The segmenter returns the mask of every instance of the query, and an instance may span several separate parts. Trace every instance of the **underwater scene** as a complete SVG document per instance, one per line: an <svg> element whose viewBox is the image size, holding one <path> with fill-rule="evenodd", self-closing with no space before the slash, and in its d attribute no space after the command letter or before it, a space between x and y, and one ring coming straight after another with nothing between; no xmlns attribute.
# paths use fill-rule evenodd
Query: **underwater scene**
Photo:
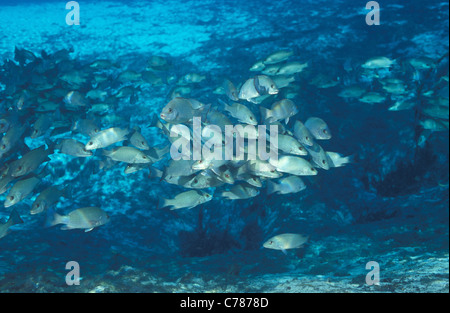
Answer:
<svg viewBox="0 0 450 313"><path fill-rule="evenodd" d="M449 293L449 1L251 0L48 1L0 0L0 293ZM261 300L247 305L261 308L269 304ZM204 305L194 301L191 307Z"/></svg>

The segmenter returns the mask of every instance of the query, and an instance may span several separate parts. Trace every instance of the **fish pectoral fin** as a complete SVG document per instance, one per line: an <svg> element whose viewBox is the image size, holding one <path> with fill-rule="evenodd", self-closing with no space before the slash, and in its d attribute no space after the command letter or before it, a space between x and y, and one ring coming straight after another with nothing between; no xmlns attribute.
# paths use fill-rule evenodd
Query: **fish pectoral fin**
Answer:
<svg viewBox="0 0 450 313"><path fill-rule="evenodd" d="M287 255L287 251L285 249L281 249L282 252L286 255Z"/></svg>
<svg viewBox="0 0 450 313"><path fill-rule="evenodd" d="M93 230L94 228L93 226L92 228L86 229L85 228L84 232L89 232Z"/></svg>
<svg viewBox="0 0 450 313"><path fill-rule="evenodd" d="M289 118L288 116L285 120L285 121L286 126L289 122Z"/></svg>
<svg viewBox="0 0 450 313"><path fill-rule="evenodd" d="M68 230L72 229L72 228L66 225L64 226L63 226L59 229L64 230Z"/></svg>

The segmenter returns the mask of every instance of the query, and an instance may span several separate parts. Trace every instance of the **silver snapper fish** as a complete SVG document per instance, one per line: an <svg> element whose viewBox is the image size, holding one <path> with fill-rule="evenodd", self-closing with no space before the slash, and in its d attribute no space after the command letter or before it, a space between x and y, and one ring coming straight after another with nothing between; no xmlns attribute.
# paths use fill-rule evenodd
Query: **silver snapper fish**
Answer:
<svg viewBox="0 0 450 313"><path fill-rule="evenodd" d="M238 93L237 89L231 81L225 78L223 86L225 93L228 97L230 99L233 101L237 101L239 100Z"/></svg>
<svg viewBox="0 0 450 313"><path fill-rule="evenodd" d="M386 57L376 57L368 60L362 65L361 66L362 68L371 69L388 68L392 66L395 62L395 60L392 60Z"/></svg>
<svg viewBox="0 0 450 313"><path fill-rule="evenodd" d="M129 129L124 129L113 127L101 131L94 135L90 140L85 146L85 150L92 150L106 147L115 143L122 141L124 141L129 133Z"/></svg>
<svg viewBox="0 0 450 313"><path fill-rule="evenodd" d="M298 109L292 100L287 99L283 99L272 104L271 109L263 108L265 107L260 107L260 110L263 121L265 121L269 123L273 123L281 120L285 120L285 124L288 124L290 118L298 113Z"/></svg>
<svg viewBox="0 0 450 313"><path fill-rule="evenodd" d="M39 137L43 135L52 125L52 114L41 114L37 120L35 122L33 126L33 130L30 137L34 139Z"/></svg>
<svg viewBox="0 0 450 313"><path fill-rule="evenodd" d="M12 149L19 141L20 138L26 130L27 126L18 124L19 125L14 125L11 127L9 129L6 133L2 138L0 144L0 156L4 155L6 153Z"/></svg>
<svg viewBox="0 0 450 313"><path fill-rule="evenodd" d="M125 146L117 147L111 150L102 150L103 154L109 158L115 161L129 163L150 163L151 159L145 153L138 149L133 147Z"/></svg>
<svg viewBox="0 0 450 313"><path fill-rule="evenodd" d="M172 199L163 199L160 207L158 208L171 207L171 210L185 208L189 209L193 208L198 205L208 202L212 199L212 195L202 191L194 190L184 192L177 195Z"/></svg>
<svg viewBox="0 0 450 313"><path fill-rule="evenodd" d="M141 131L139 127L135 127L135 131L134 132L131 136L130 139L130 143L137 148L142 150L146 150L150 149L150 147L147 141L143 135L142 136Z"/></svg>
<svg viewBox="0 0 450 313"><path fill-rule="evenodd" d="M103 225L109 222L110 218L107 213L98 207L83 207L70 212L68 215L60 215L55 212L49 216L45 226L50 227L59 224L65 224L60 230L83 229L88 232L95 228Z"/></svg>
<svg viewBox="0 0 450 313"><path fill-rule="evenodd" d="M316 143L314 145L310 147L306 147L306 148L311 156L312 160L313 163L321 168L325 170L329 170L330 166L326 153L322 147Z"/></svg>
<svg viewBox="0 0 450 313"><path fill-rule="evenodd" d="M41 164L50 160L49 155L53 153L53 148L45 149L45 145L35 149L28 152L28 153L24 154L22 158L11 163L9 172L12 177L17 177L24 176L30 173L38 168Z"/></svg>
<svg viewBox="0 0 450 313"><path fill-rule="evenodd" d="M225 104L224 102L224 110L230 113L231 116L235 118L240 122L251 125L255 125L259 124L253 112L244 105L236 102L235 102L230 105Z"/></svg>
<svg viewBox="0 0 450 313"><path fill-rule="evenodd" d="M279 91L275 83L272 79L265 75L258 75L254 77L247 80L241 87L239 94L239 99L245 100L254 103L259 103L254 99L261 96L268 95L273 95L278 93Z"/></svg>
<svg viewBox="0 0 450 313"><path fill-rule="evenodd" d="M269 55L263 62L265 64L274 64L282 62L286 60L291 56L293 55L293 51L291 50L279 50L281 51L277 51Z"/></svg>
<svg viewBox="0 0 450 313"><path fill-rule="evenodd" d="M40 183L40 179L36 177L31 177L16 182L11 188L8 194L4 203L4 208L9 207L16 204L24 199L33 192L36 186Z"/></svg>
<svg viewBox="0 0 450 313"><path fill-rule="evenodd" d="M280 67L276 74L279 75L291 75L302 72L304 69L308 67L308 63L292 62L290 62Z"/></svg>
<svg viewBox="0 0 450 313"><path fill-rule="evenodd" d="M32 206L32 208L30 212L32 215L40 213L49 208L58 202L58 201L61 197L65 196L66 198L68 189L67 188L61 189L59 189L55 186L51 186L46 189L40 193L38 197L35 200Z"/></svg>
<svg viewBox="0 0 450 313"><path fill-rule="evenodd" d="M306 149L300 144L300 142L293 137L288 135L280 135L279 133L278 138L278 146L277 148L288 154L301 155L307 155L308 153Z"/></svg>
<svg viewBox="0 0 450 313"><path fill-rule="evenodd" d="M310 176L317 175L317 170L306 160L296 156L292 156L286 155L282 156L276 160L270 159L269 162L271 165L275 167L278 172L286 173L299 176Z"/></svg>
<svg viewBox="0 0 450 313"><path fill-rule="evenodd" d="M74 139L69 138L65 138L56 144L55 149L59 150L61 153L77 157L88 157L93 155L93 152L85 149L85 145L82 143Z"/></svg>
<svg viewBox="0 0 450 313"><path fill-rule="evenodd" d="M314 137L317 140L326 140L331 139L332 136L330 131L326 122L319 118L315 117L311 117L307 119L307 120L304 124L305 126L310 132Z"/></svg>
<svg viewBox="0 0 450 313"><path fill-rule="evenodd" d="M309 128L306 128L304 124L297 120L294 125L294 137L305 147L309 147L314 145L314 141L313 136L308 129Z"/></svg>
<svg viewBox="0 0 450 313"><path fill-rule="evenodd" d="M194 109L192 103L189 99L178 97L176 97L169 102L162 110L160 114L160 118L167 122L175 124L184 123L191 121L194 116L198 116L204 108Z"/></svg>
<svg viewBox="0 0 450 313"><path fill-rule="evenodd" d="M86 136L91 137L95 136L100 130L100 129L94 121L87 119L82 119L75 122L73 127L72 130L76 131Z"/></svg>
<svg viewBox="0 0 450 313"><path fill-rule="evenodd" d="M280 179L276 182L270 181L268 181L267 189L267 193L270 194L274 193L279 194L284 194L297 193L305 189L306 187L305 183L303 181L300 177L296 176L289 176Z"/></svg>
<svg viewBox="0 0 450 313"><path fill-rule="evenodd" d="M243 170L255 176L271 178L277 178L282 176L282 174L278 172L277 173L276 167L269 163L269 162L258 160L250 160L244 165Z"/></svg>
<svg viewBox="0 0 450 313"><path fill-rule="evenodd" d="M220 196L230 200L247 199L257 196L259 194L259 190L249 185L250 186L242 185L244 184L241 184L237 185L233 185L229 191L223 191Z"/></svg>
<svg viewBox="0 0 450 313"><path fill-rule="evenodd" d="M0 223L0 239L4 237L8 234L9 234L10 230L9 228L14 225L18 224L22 224L23 222L19 215L15 209L13 209L7 222L3 224Z"/></svg>
<svg viewBox="0 0 450 313"><path fill-rule="evenodd" d="M308 240L310 236L305 236L300 234L286 233L284 234L276 235L265 242L263 245L264 248L280 250L286 253L286 250L291 249L301 248Z"/></svg>
<svg viewBox="0 0 450 313"><path fill-rule="evenodd" d="M265 75L256 75L254 78L254 84L256 89L261 96L266 95L273 95L278 94L279 90L274 81L269 77Z"/></svg>

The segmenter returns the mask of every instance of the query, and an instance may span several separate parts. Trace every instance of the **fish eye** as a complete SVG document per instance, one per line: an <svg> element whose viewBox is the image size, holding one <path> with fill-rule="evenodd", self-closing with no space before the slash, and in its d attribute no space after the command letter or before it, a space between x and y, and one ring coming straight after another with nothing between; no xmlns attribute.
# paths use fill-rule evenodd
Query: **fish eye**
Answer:
<svg viewBox="0 0 450 313"><path fill-rule="evenodd" d="M306 136L305 138L308 142L309 140L309 136Z"/></svg>
<svg viewBox="0 0 450 313"><path fill-rule="evenodd" d="M198 183L198 180L196 179L192 182L197 183Z"/></svg>
<svg viewBox="0 0 450 313"><path fill-rule="evenodd" d="M315 170L312 166L310 169L313 173Z"/></svg>
<svg viewBox="0 0 450 313"><path fill-rule="evenodd" d="M93 145L93 142L91 141L87 144L89 145Z"/></svg>
<svg viewBox="0 0 450 313"><path fill-rule="evenodd" d="M298 150L303 151L303 148L299 146L298 149Z"/></svg>
<svg viewBox="0 0 450 313"><path fill-rule="evenodd" d="M140 144L145 145L145 142L143 141L140 142L142 143Z"/></svg>
<svg viewBox="0 0 450 313"><path fill-rule="evenodd" d="M272 83L271 88L275 88L274 83L273 85Z"/></svg>
<svg viewBox="0 0 450 313"><path fill-rule="evenodd" d="M269 171L272 173L273 173L276 171L274 170Z"/></svg>
<svg viewBox="0 0 450 313"><path fill-rule="evenodd" d="M250 120L253 120L253 117L250 117Z"/></svg>
<svg viewBox="0 0 450 313"><path fill-rule="evenodd" d="M13 196L11 196L9 197L10 201L13 201L15 197Z"/></svg>
<svg viewBox="0 0 450 313"><path fill-rule="evenodd" d="M148 158L144 155L143 158L144 159Z"/></svg>
<svg viewBox="0 0 450 313"><path fill-rule="evenodd" d="M172 113L173 111L172 107L171 109L170 107L168 110L169 113Z"/></svg>
<svg viewBox="0 0 450 313"><path fill-rule="evenodd" d="M225 177L228 178L231 176L229 174L225 174Z"/></svg>
<svg viewBox="0 0 450 313"><path fill-rule="evenodd" d="M323 133L327 134L327 130L325 129L324 128Z"/></svg>
<svg viewBox="0 0 450 313"><path fill-rule="evenodd" d="M269 244L273 244L273 241L270 241Z"/></svg>
<svg viewBox="0 0 450 313"><path fill-rule="evenodd" d="M324 160L322 160L322 164L326 164L326 161Z"/></svg>
<svg viewBox="0 0 450 313"><path fill-rule="evenodd" d="M6 145L2 145L1 147L2 149L6 149Z"/></svg>
<svg viewBox="0 0 450 313"><path fill-rule="evenodd" d="M22 170L22 166L19 166L18 169L19 171Z"/></svg>

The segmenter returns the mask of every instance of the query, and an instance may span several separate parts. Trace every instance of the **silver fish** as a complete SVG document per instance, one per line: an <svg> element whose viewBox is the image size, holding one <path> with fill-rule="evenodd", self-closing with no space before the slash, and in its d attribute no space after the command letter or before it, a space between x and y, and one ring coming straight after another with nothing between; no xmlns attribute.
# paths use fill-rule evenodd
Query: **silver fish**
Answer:
<svg viewBox="0 0 450 313"><path fill-rule="evenodd" d="M60 215L54 212L52 216L50 216L46 223L46 226L49 227L59 224L65 224L60 230L83 229L88 232L95 228L103 225L109 222L110 218L107 213L98 207L83 207L70 212L68 215Z"/></svg>

